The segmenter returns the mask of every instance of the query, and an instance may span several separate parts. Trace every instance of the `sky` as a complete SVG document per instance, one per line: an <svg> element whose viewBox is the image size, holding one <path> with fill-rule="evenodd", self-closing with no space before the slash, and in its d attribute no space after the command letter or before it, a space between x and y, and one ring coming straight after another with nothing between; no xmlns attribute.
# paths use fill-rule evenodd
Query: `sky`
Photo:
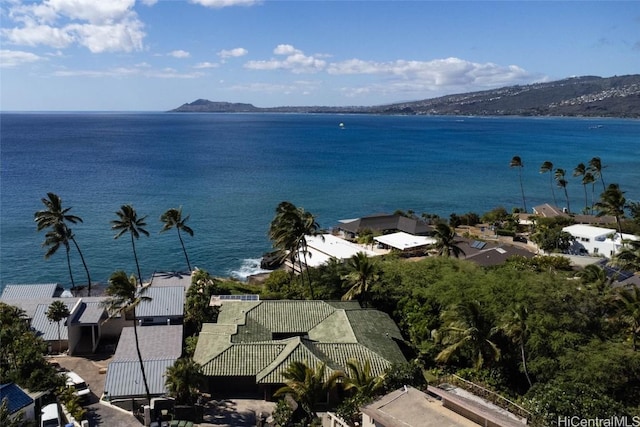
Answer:
<svg viewBox="0 0 640 427"><path fill-rule="evenodd" d="M3 0L0 4L0 111L166 111L201 98L213 101L250 103L258 107L293 106L368 106L426 99L444 95L586 75L609 76L640 73L640 1L506 1L490 2L486 1L296 0Z"/></svg>

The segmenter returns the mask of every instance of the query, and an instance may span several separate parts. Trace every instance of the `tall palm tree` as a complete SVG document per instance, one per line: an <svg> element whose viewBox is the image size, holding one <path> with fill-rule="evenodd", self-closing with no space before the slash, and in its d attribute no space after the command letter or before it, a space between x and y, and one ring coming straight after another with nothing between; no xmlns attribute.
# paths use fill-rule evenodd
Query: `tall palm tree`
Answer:
<svg viewBox="0 0 640 427"><path fill-rule="evenodd" d="M136 308L142 301L148 301L152 299L144 295L149 286L139 287L135 276L128 277L124 271L120 270L115 272L110 276L108 286L105 292L108 297L104 303L110 318L118 315L130 313L133 319L133 327L137 354L148 401L150 402L151 397L145 371L142 355L140 349L137 327Z"/></svg>
<svg viewBox="0 0 640 427"><path fill-rule="evenodd" d="M184 405L191 405L195 404L199 393L199 388L202 384L204 379L202 372L202 367L191 359L182 358L175 361L173 366L168 367L165 374L168 394L176 399L176 403Z"/></svg>
<svg viewBox="0 0 640 427"><path fill-rule="evenodd" d="M349 259L348 264L351 271L347 276L347 278L353 286L343 295L342 300L351 300L355 297L360 296L360 299L366 307L369 299L369 290L371 285L377 278L377 265L363 252L358 252Z"/></svg>
<svg viewBox="0 0 640 427"><path fill-rule="evenodd" d="M582 177L581 182L583 186L584 190L585 200L585 211L588 209L589 205L588 206L588 201L586 185L585 178L586 174L591 172L587 172L587 168L584 163L580 163L574 168L573 172L573 176L576 177Z"/></svg>
<svg viewBox="0 0 640 427"><path fill-rule="evenodd" d="M619 307L621 319L628 324L631 337L633 351L637 351L637 340L640 333L640 288L634 286L630 289L620 289L618 297Z"/></svg>
<svg viewBox="0 0 640 427"><path fill-rule="evenodd" d="M55 300L50 304L46 313L46 316L49 321L57 323L58 338L59 346L59 353L61 353L61 342L60 321L70 316L70 311L66 304L60 300Z"/></svg>
<svg viewBox="0 0 640 427"><path fill-rule="evenodd" d="M603 166L600 157L593 157L589 162L589 167L587 167L597 181L598 177L601 181L603 186L603 191L606 191L605 183L603 177L602 170L607 166Z"/></svg>
<svg viewBox="0 0 640 427"><path fill-rule="evenodd" d="M45 259L48 259L56 253L61 246L65 247L66 256L72 289L76 289L71 266L70 251L70 247L69 242L72 237L71 230L62 223L58 223L53 225L51 230L46 233L45 240L41 245L48 248L45 254Z"/></svg>
<svg viewBox="0 0 640 427"><path fill-rule="evenodd" d="M559 168L555 170L555 175L554 175L557 185L564 190L566 202L567 204L567 212L571 212L569 199L567 189L568 181L565 179L566 173L565 169Z"/></svg>
<svg viewBox="0 0 640 427"><path fill-rule="evenodd" d="M460 254L465 255L464 251L457 245L462 242L457 240L455 230L450 227L445 223L437 223L434 233L434 236L436 240L435 246L439 255L449 257L452 255L458 258Z"/></svg>
<svg viewBox="0 0 640 427"><path fill-rule="evenodd" d="M549 173L550 187L551 187L554 204L554 206L557 206L557 202L555 194L555 192L553 184L553 176L551 173L553 170L553 163L549 161L544 161L540 168L540 173Z"/></svg>
<svg viewBox="0 0 640 427"><path fill-rule="evenodd" d="M528 312L527 307L521 304L516 304L516 306L506 315L500 328L511 341L519 346L522 360L523 370L530 387L533 385L528 372L525 349L525 345L529 332L527 324Z"/></svg>
<svg viewBox="0 0 640 427"><path fill-rule="evenodd" d="M194 233L190 227L186 225L186 221L189 219L189 215L182 219L182 209L181 207L177 209L173 208L169 209L161 215L160 220L164 223L161 233L169 230L175 227L186 259L189 271L192 271L191 265L185 247L181 234L181 230L193 237Z"/></svg>
<svg viewBox="0 0 640 427"><path fill-rule="evenodd" d="M139 282L142 283L142 278L135 246L135 240L139 238L141 233L148 237L150 233L143 228L147 225L144 221L147 217L138 218L135 209L130 205L122 205L120 211L115 212L119 219L111 221L112 229L118 231L114 238L117 239L125 233L130 233L134 257L137 269Z"/></svg>
<svg viewBox="0 0 640 427"><path fill-rule="evenodd" d="M587 201L586 209L590 213L594 212L593 211L594 200L595 184L595 179L592 173L590 172L586 172L582 179L582 183L585 189L585 199L586 197L586 186L590 184L591 184L591 204L589 205Z"/></svg>
<svg viewBox="0 0 640 427"><path fill-rule="evenodd" d="M344 373L340 371L334 371L330 374L326 374L326 363L324 362L318 364L315 369L310 367L305 362L293 361L282 374L285 379L285 385L276 391L274 396L278 396L290 394L295 401L299 403L305 412L311 420L317 418L317 409L318 403L326 399L329 393L335 386L338 380L344 377Z"/></svg>
<svg viewBox="0 0 640 427"><path fill-rule="evenodd" d="M270 225L269 236L273 243L274 247L278 248L284 255L289 257L293 267L297 258L301 276L304 280L303 260L300 255L304 258L304 263L307 270L307 276L311 299L315 299L310 277L308 273L307 256L308 250L306 236L315 236L319 234L319 225L313 215L302 208L299 208L287 201L282 201L276 209L276 214Z"/></svg>
<svg viewBox="0 0 640 427"><path fill-rule="evenodd" d="M62 224L69 230L67 223L77 224L83 222L82 218L69 214L70 208L62 209L62 200L56 193L48 192L46 198L41 199L46 209L35 212L34 219L37 224L37 230L40 231L47 228L51 228L58 224ZM91 297L91 280L89 270L80 247L71 231L63 234L70 236L70 240L74 245L80 257L87 276L88 288L88 296Z"/></svg>
<svg viewBox="0 0 640 427"><path fill-rule="evenodd" d="M442 312L441 317L444 325L434 333L434 337L438 343L442 344L446 347L436 356L435 361L447 363L453 355L466 355L470 357L476 370L480 369L488 362L498 361L502 355L496 343L492 340L497 331L491 319L487 317L478 301L474 300L458 304Z"/></svg>
<svg viewBox="0 0 640 427"><path fill-rule="evenodd" d="M525 195L522 180L522 169L524 165L520 157L521 156L515 156L511 159L510 164L510 168L516 167L518 168L519 174L519 179L521 190L523 202L524 212L527 212L527 209Z"/></svg>
<svg viewBox="0 0 640 427"><path fill-rule="evenodd" d="M600 196L600 201L594 204L594 208L598 211L597 215L598 217L606 215L614 216L617 224L617 230L622 240L621 218L625 216L626 199L624 196L625 192L622 192L618 184L610 184L604 192Z"/></svg>

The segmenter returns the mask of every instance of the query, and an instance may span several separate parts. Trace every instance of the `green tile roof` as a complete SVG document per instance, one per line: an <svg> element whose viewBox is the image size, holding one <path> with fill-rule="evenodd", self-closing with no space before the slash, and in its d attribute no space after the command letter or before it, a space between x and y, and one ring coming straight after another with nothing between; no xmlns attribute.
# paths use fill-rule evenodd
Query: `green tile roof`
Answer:
<svg viewBox="0 0 640 427"><path fill-rule="evenodd" d="M254 302L229 302L223 304L217 324L204 324L193 359L201 364L206 376L256 376L256 383L277 384L285 382L282 374L292 361L300 361L314 367L324 360L327 364L327 377L335 370L344 370L348 359L354 358L363 362L369 360L373 374L381 374L393 363L406 361L395 340L402 340L401 333L387 314L374 310L363 309L356 303L349 303L314 301L266 301Z"/></svg>

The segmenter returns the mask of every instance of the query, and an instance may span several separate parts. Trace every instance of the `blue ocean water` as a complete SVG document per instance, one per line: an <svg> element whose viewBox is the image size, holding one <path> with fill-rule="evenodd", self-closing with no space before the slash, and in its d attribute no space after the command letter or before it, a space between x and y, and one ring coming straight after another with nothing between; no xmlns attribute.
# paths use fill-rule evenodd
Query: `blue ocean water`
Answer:
<svg viewBox="0 0 640 427"><path fill-rule="evenodd" d="M501 205L509 209L522 206L517 170L508 167L512 156L519 155L523 162L522 176L528 207L552 200L548 174L539 174L540 165L547 160L566 170L571 207L575 211L585 206L583 186L572 175L573 167L598 155L603 160L605 183L619 183L630 200L640 200L640 121L613 119L432 117L345 115L118 113L3 113L0 117L0 256L0 284L56 282L70 286L64 252L44 261L43 233L37 233L33 218L47 192L56 192L71 212L85 220L72 228L84 253L94 281L104 283L114 270L135 271L129 238L115 239L109 224L122 204L132 204L140 216L147 215L147 229L152 236L139 238L137 248L144 277L155 271L187 269L175 232L159 234L161 214L170 207L182 207L196 236L184 238L193 265L217 275L243 278L257 271L261 254L272 247L266 234L277 204L285 199L313 213L322 227L334 227L339 220L399 209L438 214L447 218L451 213L484 212ZM86 280L79 258L73 257L73 269L77 282ZM564 194L556 187L558 203L564 205Z"/></svg>

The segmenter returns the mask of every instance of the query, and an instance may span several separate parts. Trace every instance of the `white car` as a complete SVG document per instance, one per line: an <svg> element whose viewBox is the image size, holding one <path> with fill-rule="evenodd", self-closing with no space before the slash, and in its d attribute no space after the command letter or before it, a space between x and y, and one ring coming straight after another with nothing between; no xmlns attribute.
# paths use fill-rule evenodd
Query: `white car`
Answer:
<svg viewBox="0 0 640 427"><path fill-rule="evenodd" d="M88 397L91 393L88 385L79 375L74 372L65 372L64 374L66 378L66 387L74 389L74 394L82 399Z"/></svg>
<svg viewBox="0 0 640 427"><path fill-rule="evenodd" d="M60 415L57 403L52 403L43 407L41 411L41 427L61 427L62 423L61 422Z"/></svg>

